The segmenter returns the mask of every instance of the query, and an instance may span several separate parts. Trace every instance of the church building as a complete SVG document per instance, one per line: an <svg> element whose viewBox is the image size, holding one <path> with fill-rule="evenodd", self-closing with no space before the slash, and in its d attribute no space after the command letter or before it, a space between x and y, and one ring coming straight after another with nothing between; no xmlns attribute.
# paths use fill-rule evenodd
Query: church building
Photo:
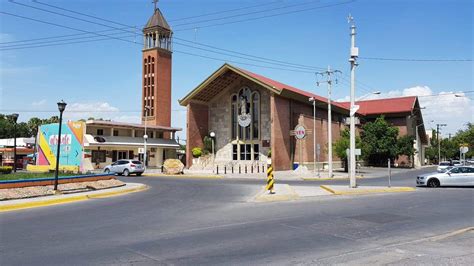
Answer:
<svg viewBox="0 0 474 266"><path fill-rule="evenodd" d="M266 163L270 150L273 165L276 170L291 170L294 163L306 163L313 162L313 151L315 146L320 148L319 162L327 161L328 126L327 113L327 98L322 97L228 64L225 64L182 99L179 104L187 107L187 168L193 165L192 148L203 146L203 139L211 132L215 132L215 163L223 165ZM343 127L344 117L349 116L349 110L340 103L332 102L332 131L333 141L337 140ZM307 134L300 140L296 140L292 131L298 125L303 126ZM316 132L310 132L313 128L313 104L308 98L314 98L316 106ZM317 134L317 146L313 144L313 133Z"/></svg>
<svg viewBox="0 0 474 266"><path fill-rule="evenodd" d="M292 170L295 163L302 164L312 168L314 164L314 155L317 154L318 168L324 168L328 161L328 126L332 129L332 143L340 138L341 132L346 126L345 122L349 114L349 103L331 101L331 124L328 123L328 99L231 65L225 64L179 101L181 105L187 107L187 144L186 149L187 167L191 167L193 163L192 148L204 146L203 140L205 136L215 135L215 156L214 163L222 166L262 164L266 163L270 153L272 164L275 170ZM424 148L427 143L418 97L411 97L384 99L356 102L362 107L356 114L362 124L372 121L383 114L389 122L399 128L400 136L410 135L415 137L414 147L416 151L414 158L401 157L394 163L406 166L421 166L424 161ZM342 166L340 159L333 156L334 167ZM316 133L316 144L312 141ZM312 115L315 107L316 116ZM356 131L360 132L360 124ZM302 129L305 134L300 134Z"/></svg>

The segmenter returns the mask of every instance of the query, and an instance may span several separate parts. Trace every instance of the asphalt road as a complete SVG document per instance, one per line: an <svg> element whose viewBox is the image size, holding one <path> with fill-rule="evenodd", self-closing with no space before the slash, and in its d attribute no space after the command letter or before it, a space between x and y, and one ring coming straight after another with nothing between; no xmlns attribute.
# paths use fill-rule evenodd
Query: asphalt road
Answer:
<svg viewBox="0 0 474 266"><path fill-rule="evenodd" d="M9 212L0 214L0 265L162 265L199 265L326 264L340 263L365 265L370 264L399 264L424 263L471 264L474 260L473 234L469 232L443 238L443 234L474 225L474 188L419 188L417 192L363 196L329 196L288 202L254 203L248 201L263 185L259 180L205 180L175 179L152 177L129 177L122 180L147 184L152 188L146 191L117 197L92 200L56 206ZM414 177L427 169L393 176L392 185L414 186ZM360 185L386 185L386 178L359 180ZM345 184L349 181L309 182L294 181L285 183L313 186L323 183Z"/></svg>

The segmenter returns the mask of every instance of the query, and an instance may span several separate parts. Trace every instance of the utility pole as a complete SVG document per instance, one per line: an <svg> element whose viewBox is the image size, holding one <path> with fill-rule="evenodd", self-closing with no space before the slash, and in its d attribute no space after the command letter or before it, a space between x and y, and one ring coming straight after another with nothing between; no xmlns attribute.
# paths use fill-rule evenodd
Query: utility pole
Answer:
<svg viewBox="0 0 474 266"><path fill-rule="evenodd" d="M356 28L352 17L349 13L348 19L348 23L352 24L350 28L351 30L350 37L351 35L351 40L350 57L349 61L351 66L351 79L350 102L350 155L349 162L350 170L349 168L350 188L357 188L355 172L356 167L355 146L355 114L357 111L359 106L355 106L355 69L357 65L357 60L359 52L357 47L355 47L355 42Z"/></svg>
<svg viewBox="0 0 474 266"><path fill-rule="evenodd" d="M326 76L327 77L326 81L322 82L316 82L318 87L321 83L327 83L328 97L328 175L331 179L333 176L333 171L332 144L332 122L331 99L332 83L333 83L332 79L332 75L334 75L337 73L342 73L341 71L337 70L331 70L330 66L329 65L327 71L321 72L317 72L316 75Z"/></svg>
<svg viewBox="0 0 474 266"><path fill-rule="evenodd" d="M440 139L439 135L440 131L440 127L445 126L447 126L447 124L436 124L437 126L437 131L436 131L438 146L438 165L439 165L441 161L440 148Z"/></svg>

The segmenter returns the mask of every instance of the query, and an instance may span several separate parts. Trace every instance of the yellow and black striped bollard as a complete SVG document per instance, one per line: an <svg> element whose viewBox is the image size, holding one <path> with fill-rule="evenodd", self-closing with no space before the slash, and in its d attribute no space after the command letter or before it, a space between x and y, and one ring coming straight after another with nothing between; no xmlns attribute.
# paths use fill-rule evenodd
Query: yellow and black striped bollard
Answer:
<svg viewBox="0 0 474 266"><path fill-rule="evenodd" d="M267 168L267 183L266 190L270 191L269 192L269 194L274 194L274 181L273 172L273 168L270 164Z"/></svg>

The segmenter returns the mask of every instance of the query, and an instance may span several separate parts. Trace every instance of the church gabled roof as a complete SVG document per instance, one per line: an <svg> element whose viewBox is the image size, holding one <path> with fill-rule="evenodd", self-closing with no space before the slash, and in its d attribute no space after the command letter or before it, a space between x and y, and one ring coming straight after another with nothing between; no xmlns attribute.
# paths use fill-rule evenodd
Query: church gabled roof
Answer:
<svg viewBox="0 0 474 266"><path fill-rule="evenodd" d="M222 90L222 86L229 84L238 76L244 77L266 88L275 93L284 97L292 97L296 96L302 99L309 104L308 98L312 97L316 99L317 101L327 103L327 98L299 89L249 71L248 71L226 63L205 80L197 87L178 102L183 106L186 106L189 102L192 99L200 101L205 101L209 100L216 95ZM335 107L344 112L349 110L347 107L337 102L333 101L331 106ZM219 77L221 80L219 83Z"/></svg>
<svg viewBox="0 0 474 266"><path fill-rule="evenodd" d="M151 16L144 28L144 30L149 29L147 28L159 27L166 30L171 31L171 28L168 23L159 9L160 8L156 8L154 13L152 17Z"/></svg>

